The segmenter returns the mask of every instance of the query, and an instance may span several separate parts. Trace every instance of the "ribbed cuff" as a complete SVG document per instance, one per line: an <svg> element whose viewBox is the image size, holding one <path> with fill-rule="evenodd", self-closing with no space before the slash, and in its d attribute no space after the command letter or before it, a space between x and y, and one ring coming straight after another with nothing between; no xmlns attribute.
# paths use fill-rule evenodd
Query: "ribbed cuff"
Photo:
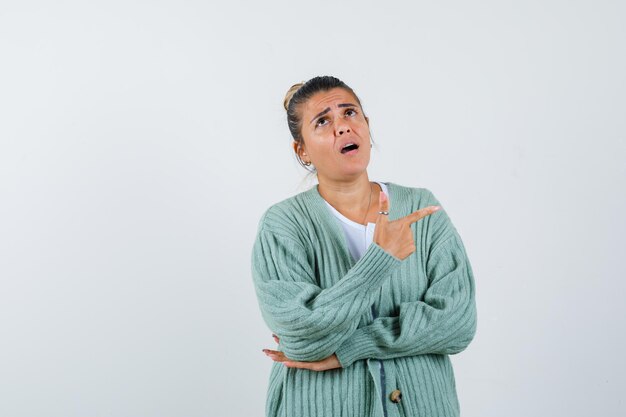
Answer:
<svg viewBox="0 0 626 417"><path fill-rule="evenodd" d="M372 342L364 328L360 328L354 331L347 340L339 347L335 353L342 367L345 368L353 364L356 360L369 358L371 356L372 348Z"/></svg>

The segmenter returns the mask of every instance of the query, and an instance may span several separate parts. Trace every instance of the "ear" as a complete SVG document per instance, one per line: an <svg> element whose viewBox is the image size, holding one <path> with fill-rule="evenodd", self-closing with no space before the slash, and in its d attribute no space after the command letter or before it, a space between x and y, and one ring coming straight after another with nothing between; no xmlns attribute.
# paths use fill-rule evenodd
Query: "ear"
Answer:
<svg viewBox="0 0 626 417"><path fill-rule="evenodd" d="M368 125L369 127L369 117L365 116L364 119L365 117L366 122Z"/></svg>
<svg viewBox="0 0 626 417"><path fill-rule="evenodd" d="M301 147L299 143L300 142L298 142L294 140L292 144L294 151L300 158L302 158L302 154L304 151L304 144L302 143Z"/></svg>

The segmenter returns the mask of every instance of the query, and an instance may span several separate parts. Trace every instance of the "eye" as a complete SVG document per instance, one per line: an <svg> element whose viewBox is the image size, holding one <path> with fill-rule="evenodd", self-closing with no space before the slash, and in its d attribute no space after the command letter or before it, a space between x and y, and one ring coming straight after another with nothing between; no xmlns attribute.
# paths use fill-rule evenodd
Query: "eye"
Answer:
<svg viewBox="0 0 626 417"><path fill-rule="evenodd" d="M326 118L321 118L319 119L318 119L315 125L316 127L321 126L327 125L328 121Z"/></svg>
<svg viewBox="0 0 626 417"><path fill-rule="evenodd" d="M345 115L348 116L355 116L357 113L355 109L348 109L345 111Z"/></svg>

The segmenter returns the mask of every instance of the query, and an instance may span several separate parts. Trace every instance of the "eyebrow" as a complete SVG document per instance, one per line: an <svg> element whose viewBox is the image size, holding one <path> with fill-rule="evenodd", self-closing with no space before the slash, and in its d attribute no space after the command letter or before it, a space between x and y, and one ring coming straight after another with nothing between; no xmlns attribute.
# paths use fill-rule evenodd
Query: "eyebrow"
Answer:
<svg viewBox="0 0 626 417"><path fill-rule="evenodd" d="M327 113L331 110L330 107L327 107L326 109L316 115L310 122L311 123L316 119L322 116ZM336 106L340 108L347 107L358 107L354 104L350 103L341 103Z"/></svg>

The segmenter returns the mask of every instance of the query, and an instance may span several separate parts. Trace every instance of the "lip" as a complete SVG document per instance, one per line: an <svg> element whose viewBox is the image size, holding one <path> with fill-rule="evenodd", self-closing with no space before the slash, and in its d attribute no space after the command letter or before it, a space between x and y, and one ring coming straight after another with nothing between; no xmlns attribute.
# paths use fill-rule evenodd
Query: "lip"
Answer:
<svg viewBox="0 0 626 417"><path fill-rule="evenodd" d="M355 140L345 140L339 143L338 152L343 155L350 155L355 153L359 150L361 146L359 142ZM348 143L352 143L358 146L358 148L354 150L344 153L340 152Z"/></svg>

